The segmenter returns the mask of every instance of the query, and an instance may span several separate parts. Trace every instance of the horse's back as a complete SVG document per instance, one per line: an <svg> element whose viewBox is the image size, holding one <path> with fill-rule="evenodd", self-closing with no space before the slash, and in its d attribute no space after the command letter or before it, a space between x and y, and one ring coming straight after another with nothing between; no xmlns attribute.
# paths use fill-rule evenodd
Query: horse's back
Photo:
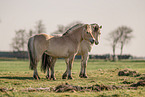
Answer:
<svg viewBox="0 0 145 97"><path fill-rule="evenodd" d="M39 33L41 34L38 34L34 36L35 40L42 41L43 41L46 40L44 41L48 40L53 37L53 36L43 33Z"/></svg>

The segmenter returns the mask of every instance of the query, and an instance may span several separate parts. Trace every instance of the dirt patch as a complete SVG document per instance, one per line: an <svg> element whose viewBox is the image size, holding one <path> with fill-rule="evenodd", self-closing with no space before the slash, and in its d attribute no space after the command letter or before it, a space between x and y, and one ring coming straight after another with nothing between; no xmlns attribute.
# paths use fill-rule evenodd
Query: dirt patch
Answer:
<svg viewBox="0 0 145 97"><path fill-rule="evenodd" d="M130 84L134 82L124 81L121 83L126 84Z"/></svg>
<svg viewBox="0 0 145 97"><path fill-rule="evenodd" d="M104 84L100 85L98 84L86 87L76 86L70 85L67 83L65 84L59 85L56 87L55 87L54 91L57 92L69 92L82 91L98 91L109 90L120 89L124 88L121 86L117 86L113 85L109 86L103 85Z"/></svg>
<svg viewBox="0 0 145 97"><path fill-rule="evenodd" d="M136 87L141 86L145 86L145 80L140 80L142 81L139 81L136 83L131 84L130 87Z"/></svg>
<svg viewBox="0 0 145 97"><path fill-rule="evenodd" d="M131 70L127 69L123 70L122 70L118 72L118 76L126 76L137 77L141 75L141 74L136 71Z"/></svg>
<svg viewBox="0 0 145 97"><path fill-rule="evenodd" d="M36 92L34 91L46 91L50 92L52 91L57 93L66 92L77 92L75 91L85 92L85 91L89 92L93 91L91 92L97 92L106 90L110 91L109 90L126 89L137 89L138 86L145 86L145 80L140 80L142 81L139 81L136 83L131 84L132 82L124 81L125 84L130 84L132 85L128 85L122 86L110 85L106 85L100 84L102 85L97 84L90 86L85 87L81 86L74 86L67 83L59 85L53 88L54 87L40 88L28 88L20 91ZM4 89L0 89L0 91L9 91L5 89Z"/></svg>
<svg viewBox="0 0 145 97"><path fill-rule="evenodd" d="M138 86L145 86L145 80L140 80L142 81L139 81L136 83L131 82L127 81L122 82L125 84L132 84L128 86L126 85L127 86L122 86L110 85L106 85L100 84L102 85L96 84L91 86L85 87L77 86L69 85L68 83L56 86L54 89L55 92L69 92L84 91L92 91L97 92L106 90L110 90L125 89L137 89Z"/></svg>
<svg viewBox="0 0 145 97"><path fill-rule="evenodd" d="M141 77L138 79L142 80L145 80L145 77Z"/></svg>

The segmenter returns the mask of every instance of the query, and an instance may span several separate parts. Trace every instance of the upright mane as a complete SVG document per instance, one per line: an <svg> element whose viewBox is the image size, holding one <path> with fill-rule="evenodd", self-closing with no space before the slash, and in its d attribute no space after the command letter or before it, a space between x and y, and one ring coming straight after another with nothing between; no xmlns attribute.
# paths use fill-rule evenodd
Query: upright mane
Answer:
<svg viewBox="0 0 145 97"><path fill-rule="evenodd" d="M97 26L95 27L99 28L99 25L95 23L90 25L93 26Z"/></svg>
<svg viewBox="0 0 145 97"><path fill-rule="evenodd" d="M62 36L66 35L72 31L84 25L82 23L78 23L80 24L77 24L73 26L66 30L66 31Z"/></svg>
<svg viewBox="0 0 145 97"><path fill-rule="evenodd" d="M94 23L95 24L91 24L92 28L94 27L94 31L96 31L100 28L98 24Z"/></svg>

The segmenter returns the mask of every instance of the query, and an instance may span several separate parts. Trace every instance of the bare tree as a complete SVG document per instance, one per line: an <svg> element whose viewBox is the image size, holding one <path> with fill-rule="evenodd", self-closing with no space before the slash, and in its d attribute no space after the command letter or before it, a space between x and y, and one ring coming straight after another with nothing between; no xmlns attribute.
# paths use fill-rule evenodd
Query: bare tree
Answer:
<svg viewBox="0 0 145 97"><path fill-rule="evenodd" d="M132 29L126 26L122 26L118 28L118 30L121 34L119 42L120 44L120 54L121 56L123 52L123 48L125 44L129 43L129 42L133 37L131 32L134 31Z"/></svg>
<svg viewBox="0 0 145 97"><path fill-rule="evenodd" d="M35 30L35 34L45 33L46 31L45 32L45 27L43 23L42 24L42 20L38 20L40 21L36 22Z"/></svg>
<svg viewBox="0 0 145 97"><path fill-rule="evenodd" d="M81 23L80 21L76 21L74 22L73 22L69 24L66 26L62 25L58 25L58 29L55 31L51 33L53 34L63 34L67 29L76 24Z"/></svg>
<svg viewBox="0 0 145 97"><path fill-rule="evenodd" d="M30 39L28 38L36 34L45 33L46 31L45 32L45 27L41 20L40 20L36 22L35 29L33 31L31 28L27 34L27 39Z"/></svg>
<svg viewBox="0 0 145 97"><path fill-rule="evenodd" d="M21 29L21 30L16 31L16 33L15 37L14 37L11 45L13 49L13 51L25 51L26 45L26 31Z"/></svg>
<svg viewBox="0 0 145 97"><path fill-rule="evenodd" d="M28 39L32 36L36 34L37 33L33 30L31 28L27 34L27 37Z"/></svg>
<svg viewBox="0 0 145 97"><path fill-rule="evenodd" d="M30 29L28 33L26 33L26 30L21 29L17 31L16 32L15 37L13 39L12 43L10 44L13 49L13 51L25 51L26 49L27 42L29 38L30 37L35 34L44 33L45 33L45 29L44 25L41 20L37 22L36 21L36 25L34 30Z"/></svg>
<svg viewBox="0 0 145 97"><path fill-rule="evenodd" d="M113 51L113 61L117 60L116 59L116 53L115 53L117 45L119 41L121 35L119 31L117 30L115 30L110 33L109 34L109 38L107 39L111 42L111 46Z"/></svg>
<svg viewBox="0 0 145 97"><path fill-rule="evenodd" d="M116 48L119 44L120 48L120 55L122 55L123 51L123 49L124 45L128 43L131 39L132 37L132 32L131 34L132 30L132 29L128 27L124 26L120 26L122 27L119 27L115 30L110 33L109 34L108 40L112 43L111 44L113 52L113 61L115 61L117 56L116 57L115 50L116 52Z"/></svg>

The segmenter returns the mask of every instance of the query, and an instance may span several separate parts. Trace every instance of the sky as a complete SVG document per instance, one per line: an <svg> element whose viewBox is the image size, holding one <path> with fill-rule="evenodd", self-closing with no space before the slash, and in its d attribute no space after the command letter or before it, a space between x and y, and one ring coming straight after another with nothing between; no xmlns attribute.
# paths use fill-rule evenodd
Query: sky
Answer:
<svg viewBox="0 0 145 97"><path fill-rule="evenodd" d="M81 22L90 24L92 23L96 23L103 26L102 30L101 31L100 44L98 45L94 45L92 50L89 54L112 54L112 49L110 45L110 42L105 38L107 38L109 33L116 29L120 26L125 26L129 27L133 29L133 37L129 44L125 45L123 52L123 54L130 54L134 56L145 56L145 0L0 0L0 51L12 51L12 49L10 45L12 42L12 40L15 35L15 31L17 31L21 29L26 29L24 30L29 31L29 29L34 29L35 26L37 21L42 20L42 21L45 26L47 34L49 34L57 30L57 26L61 24L65 26L75 21L81 21ZM119 46L116 51L117 54L121 53L120 52Z"/></svg>

